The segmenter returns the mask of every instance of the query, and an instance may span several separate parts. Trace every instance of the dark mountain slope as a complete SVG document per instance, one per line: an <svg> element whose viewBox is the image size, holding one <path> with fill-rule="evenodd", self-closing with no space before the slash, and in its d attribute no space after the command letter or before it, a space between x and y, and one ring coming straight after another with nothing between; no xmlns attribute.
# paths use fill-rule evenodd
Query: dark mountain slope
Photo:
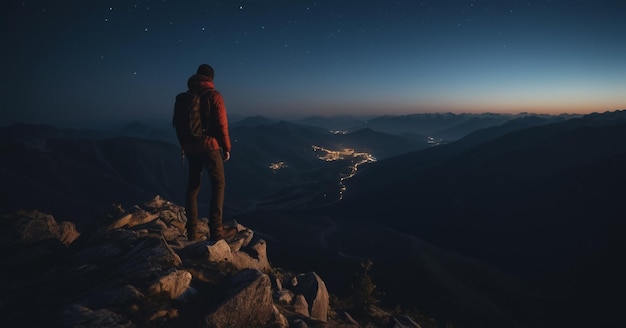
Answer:
<svg viewBox="0 0 626 328"><path fill-rule="evenodd" d="M311 116L300 119L294 120L294 123L318 127L331 131L335 131L342 130L351 132L363 128L363 122L368 120L369 116L347 116Z"/></svg>
<svg viewBox="0 0 626 328"><path fill-rule="evenodd" d="M34 148L26 144L14 143L3 147L0 162L0 178L2 182L2 212L9 212L20 208L45 210L78 222L100 213L114 203L127 204L137 202L157 193L180 200L185 181L183 168L174 171L171 167L180 167L177 147L170 144L129 138L110 139L106 141L58 139L41 140L41 148Z"/></svg>
<svg viewBox="0 0 626 328"><path fill-rule="evenodd" d="M229 121L229 126L231 129L242 126L252 127L256 126L267 125L275 124L277 120L275 120L261 116L250 116L252 117L247 117L238 121L234 122Z"/></svg>
<svg viewBox="0 0 626 328"><path fill-rule="evenodd" d="M376 220L382 217L394 217L387 222L390 226L410 228L417 235L439 246L483 259L507 269L533 276L545 274L547 270L563 270L583 252L593 251L602 245L603 236L615 221L626 217L626 213L617 200L626 195L617 183L625 179L623 168L626 149L626 111L586 116L579 119L512 132L501 137L466 149L432 151L416 162L406 161L402 163L394 160L392 170L382 162L347 183L349 192L339 207L348 216L362 220ZM376 176L391 176L390 181L384 181Z"/></svg>
<svg viewBox="0 0 626 328"><path fill-rule="evenodd" d="M626 216L626 210L622 205L626 192L623 186L626 182L626 111L593 115L579 119L512 132L501 137L442 157L436 165L423 164L417 171L409 161L404 168L386 169L384 161L349 182L345 199L337 208L327 211L344 220L385 221L387 226L405 230L442 248L480 259L513 274L522 275L548 289L561 285L564 290L581 288L593 294L593 286L601 274L579 264L591 258L597 259L599 266L616 269L612 257L621 252L606 246L612 243L623 248L623 244L608 236L625 235L623 220ZM404 179L388 181L380 187L375 176L397 171L404 172ZM577 284L565 285L559 278L573 268L578 270L569 281ZM625 284L614 281L611 285L623 291ZM612 315L601 310L597 315L606 317Z"/></svg>
<svg viewBox="0 0 626 328"><path fill-rule="evenodd" d="M360 193L369 194L370 190L366 186L374 185L381 189L388 188L393 189L397 184L405 182L407 172L418 172L435 167L449 160L461 153L474 147L512 132L538 126L564 121L564 118L556 117L528 116L511 120L504 124L476 131L467 136L459 141L414 152L411 152L379 161L361 168L358 178L350 180L350 197L359 197Z"/></svg>
<svg viewBox="0 0 626 328"><path fill-rule="evenodd" d="M389 116L389 115L372 118L362 123L361 127L367 127L377 131L394 134L409 133L416 133L434 137L454 140L465 135L470 132L490 126L502 124L511 119L516 118L514 115L494 114L485 113L481 114L428 113L424 114L415 114L399 116Z"/></svg>
<svg viewBox="0 0 626 328"><path fill-rule="evenodd" d="M258 227L256 231L268 240L268 251L272 252L276 266L288 265L299 270L309 270L313 268L328 277L325 281L340 296L350 292L349 287L355 272L366 259L373 259L374 266L371 274L378 291L385 294L375 295L389 308L400 306L404 309L416 309L435 316L439 321L440 327L450 320L453 327L545 327L536 323L541 317L545 300L528 286L496 269L489 264L439 248L404 232L405 229L389 229L384 219L379 222L365 221L335 221L319 215L308 216L301 213L278 211L247 213L241 220ZM307 231L307 234L294 234L293 231Z"/></svg>
<svg viewBox="0 0 626 328"><path fill-rule="evenodd" d="M458 140L475 131L486 128L503 124L512 119L514 117L499 115L489 115L485 114L476 117L472 117L462 122L451 127L440 130L433 133L437 138L447 140Z"/></svg>

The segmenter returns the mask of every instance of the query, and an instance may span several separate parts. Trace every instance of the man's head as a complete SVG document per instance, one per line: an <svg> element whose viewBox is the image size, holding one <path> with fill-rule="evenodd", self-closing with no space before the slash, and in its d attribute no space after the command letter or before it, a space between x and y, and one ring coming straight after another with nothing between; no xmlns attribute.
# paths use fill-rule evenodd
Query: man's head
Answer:
<svg viewBox="0 0 626 328"><path fill-rule="evenodd" d="M204 75L208 77L212 80L214 79L214 70L210 65L206 64L202 64L198 67L197 71L197 75L198 74Z"/></svg>

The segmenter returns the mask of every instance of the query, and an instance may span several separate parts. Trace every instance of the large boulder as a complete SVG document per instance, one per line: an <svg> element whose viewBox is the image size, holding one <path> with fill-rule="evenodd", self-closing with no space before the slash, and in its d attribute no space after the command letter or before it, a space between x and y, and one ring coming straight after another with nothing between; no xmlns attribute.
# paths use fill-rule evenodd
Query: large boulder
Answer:
<svg viewBox="0 0 626 328"><path fill-rule="evenodd" d="M175 299L182 295L189 289L192 278L192 276L189 272L184 270L180 270L172 268L167 274L161 277L154 282L148 289L152 294L163 294L167 295L170 299Z"/></svg>
<svg viewBox="0 0 626 328"><path fill-rule="evenodd" d="M80 236L74 223L66 221L59 223L55 220L53 216L36 210L30 211L21 211L14 214L4 215L2 218L2 224L0 228L0 245L6 249L7 247L31 245L37 242L53 239L60 241L63 245L69 245Z"/></svg>
<svg viewBox="0 0 626 328"><path fill-rule="evenodd" d="M236 274L230 281L226 300L214 311L205 318L205 327L270 327L275 320L272 296L271 285L269 277L258 270L246 269Z"/></svg>
<svg viewBox="0 0 626 328"><path fill-rule="evenodd" d="M297 277L296 293L304 296L309 306L309 312L311 318L326 322L328 320L329 294L324 281L314 272L309 272L295 276Z"/></svg>

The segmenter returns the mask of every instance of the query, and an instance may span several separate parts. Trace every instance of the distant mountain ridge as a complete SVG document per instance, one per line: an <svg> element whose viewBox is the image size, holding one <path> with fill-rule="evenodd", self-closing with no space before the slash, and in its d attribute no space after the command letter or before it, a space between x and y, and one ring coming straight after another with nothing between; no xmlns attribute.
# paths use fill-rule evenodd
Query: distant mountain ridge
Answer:
<svg viewBox="0 0 626 328"><path fill-rule="evenodd" d="M297 123L325 128L331 130L341 130L353 132L367 127L375 131L397 135L410 134L416 134L437 139L442 139L449 142L460 139L477 130L500 125L512 120L529 117L552 119L561 121L582 116L575 114L547 115L541 115L525 113L513 114L485 113L418 113L420 114L397 115L368 116L364 117L350 116L324 117L314 116L296 120Z"/></svg>

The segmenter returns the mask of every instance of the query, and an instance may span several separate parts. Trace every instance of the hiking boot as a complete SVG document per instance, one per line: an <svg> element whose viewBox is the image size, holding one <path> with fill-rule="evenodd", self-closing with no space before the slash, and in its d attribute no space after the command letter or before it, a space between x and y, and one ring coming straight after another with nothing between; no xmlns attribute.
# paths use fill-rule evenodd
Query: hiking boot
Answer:
<svg viewBox="0 0 626 328"><path fill-rule="evenodd" d="M187 239L189 240L187 241L200 241L208 239L206 234L199 233L201 232L197 232L191 235L188 235Z"/></svg>
<svg viewBox="0 0 626 328"><path fill-rule="evenodd" d="M236 227L225 227L221 227L213 230L215 230L216 231L211 231L210 238L211 241L217 241L223 239L227 240L232 239L236 235L238 231L237 231Z"/></svg>

